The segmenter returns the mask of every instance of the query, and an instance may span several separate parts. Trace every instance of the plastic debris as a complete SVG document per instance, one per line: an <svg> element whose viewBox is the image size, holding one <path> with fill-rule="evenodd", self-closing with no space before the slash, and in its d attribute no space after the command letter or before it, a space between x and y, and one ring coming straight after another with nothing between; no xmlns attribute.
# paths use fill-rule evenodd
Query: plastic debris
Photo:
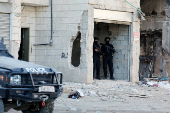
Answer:
<svg viewBox="0 0 170 113"><path fill-rule="evenodd" d="M133 87L131 91L136 93L140 93L135 89Z"/></svg>
<svg viewBox="0 0 170 113"><path fill-rule="evenodd" d="M73 93L73 94L68 96L68 98L77 99L80 97L80 93L78 92L77 92Z"/></svg>
<svg viewBox="0 0 170 113"><path fill-rule="evenodd" d="M84 97L84 92L83 94L82 90L77 90L77 92L79 92L81 97Z"/></svg>
<svg viewBox="0 0 170 113"><path fill-rule="evenodd" d="M77 108L72 108L69 110L76 111L77 111Z"/></svg>

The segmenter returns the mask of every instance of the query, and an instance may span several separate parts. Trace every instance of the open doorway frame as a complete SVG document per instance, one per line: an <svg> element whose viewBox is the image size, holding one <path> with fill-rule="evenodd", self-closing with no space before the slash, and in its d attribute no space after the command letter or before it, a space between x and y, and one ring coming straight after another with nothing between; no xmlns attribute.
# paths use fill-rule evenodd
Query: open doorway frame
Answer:
<svg viewBox="0 0 170 113"><path fill-rule="evenodd" d="M21 39L20 48L18 54L18 59L21 60L25 61L29 61L29 54L30 40L30 28L21 28Z"/></svg>

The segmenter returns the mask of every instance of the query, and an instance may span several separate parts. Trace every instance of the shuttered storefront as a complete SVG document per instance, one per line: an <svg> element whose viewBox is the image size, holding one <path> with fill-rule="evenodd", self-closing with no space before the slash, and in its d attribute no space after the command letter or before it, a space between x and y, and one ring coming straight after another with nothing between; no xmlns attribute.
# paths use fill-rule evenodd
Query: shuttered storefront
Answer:
<svg viewBox="0 0 170 113"><path fill-rule="evenodd" d="M0 14L0 38L1 40L3 36L4 40L5 45L6 44L7 49L9 49L9 43L10 29L10 15L9 14L1 13Z"/></svg>

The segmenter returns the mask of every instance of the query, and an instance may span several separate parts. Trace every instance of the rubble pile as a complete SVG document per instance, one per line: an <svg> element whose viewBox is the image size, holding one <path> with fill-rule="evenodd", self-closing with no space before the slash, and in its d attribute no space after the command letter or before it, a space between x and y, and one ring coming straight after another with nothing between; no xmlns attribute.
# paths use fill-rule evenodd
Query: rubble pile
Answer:
<svg viewBox="0 0 170 113"><path fill-rule="evenodd" d="M69 94L69 96L74 92L76 95L76 92L80 92L83 93L84 96L81 96L85 98L90 96L91 97L98 97L103 101L107 101L109 99L126 99L126 97L134 97L147 98L150 96L144 92L146 91L137 91L139 90L135 88L140 86L137 85L139 84L133 83L122 81L114 81L104 80L100 81L96 80L93 84L88 84L70 83L65 83L66 88L65 86L64 92ZM71 87L66 87L69 86Z"/></svg>
<svg viewBox="0 0 170 113"><path fill-rule="evenodd" d="M111 111L116 110L139 110L139 111L148 109L147 110L149 111L155 109L161 110L164 111L169 110L166 106L162 109L161 105L165 105L164 103L164 102L168 103L166 105L167 105L170 104L170 100L169 98L170 94L170 90L164 89L166 88L161 88L161 84L168 82L160 80L159 81L153 80L144 81L136 83L133 83L125 81L117 80L118 81L108 80L94 80L94 84L87 84L73 83L65 82L63 88L64 86L64 93L61 98L57 99L55 102L57 107L61 110L67 111L68 113L73 112L82 113L80 112L95 113L114 113ZM80 97L78 98L68 98L68 96L76 94L79 93Z"/></svg>

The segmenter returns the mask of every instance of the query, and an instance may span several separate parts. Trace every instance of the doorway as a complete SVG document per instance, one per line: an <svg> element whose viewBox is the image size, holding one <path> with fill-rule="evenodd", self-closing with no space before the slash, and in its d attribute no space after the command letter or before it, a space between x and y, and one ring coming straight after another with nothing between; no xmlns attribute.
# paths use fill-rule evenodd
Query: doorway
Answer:
<svg viewBox="0 0 170 113"><path fill-rule="evenodd" d="M104 39L106 38L104 37L109 37L111 38L110 43L111 44L113 45L116 51L113 56L113 71L114 71L113 75L115 79L126 80L130 79L129 78L129 66L128 68L129 62L129 43L129 35L130 37L129 30L129 25L118 24L110 23L99 22L95 22L94 25L94 37L98 37L99 39L99 44L101 43L105 43ZM101 68L100 77L102 78L104 76L103 71L103 62L101 59ZM108 71L108 77L110 77L109 70Z"/></svg>
<svg viewBox="0 0 170 113"><path fill-rule="evenodd" d="M18 59L21 60L25 61L29 61L29 28L21 28L21 39L20 48L18 54Z"/></svg>

